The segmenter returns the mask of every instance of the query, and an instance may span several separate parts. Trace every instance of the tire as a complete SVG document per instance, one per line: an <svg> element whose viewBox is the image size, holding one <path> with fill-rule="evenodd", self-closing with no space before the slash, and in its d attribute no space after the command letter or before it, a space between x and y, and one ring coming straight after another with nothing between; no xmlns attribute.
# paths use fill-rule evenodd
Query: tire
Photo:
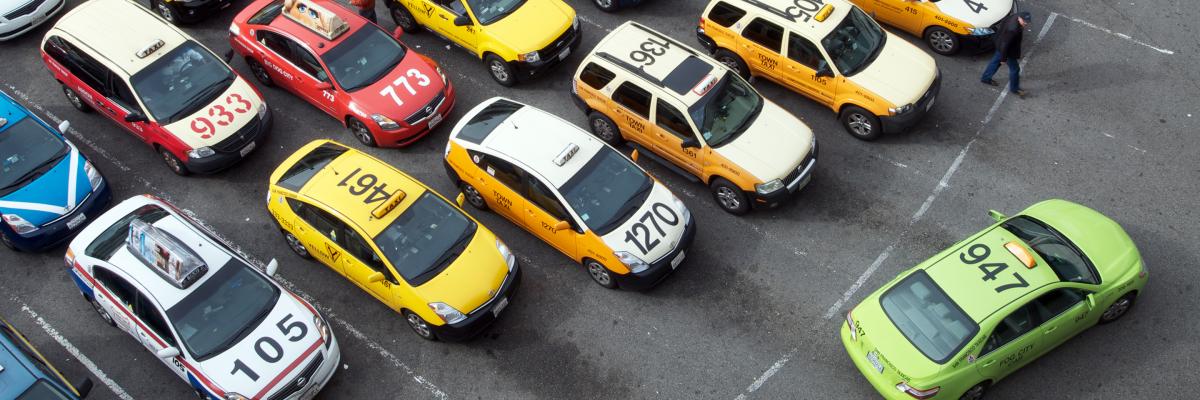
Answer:
<svg viewBox="0 0 1200 400"><path fill-rule="evenodd" d="M842 110L840 117L842 123L847 132L857 139L865 141L872 141L878 139L882 134L882 127L878 118L873 114L862 108L857 106L849 105Z"/></svg>
<svg viewBox="0 0 1200 400"><path fill-rule="evenodd" d="M1136 293L1131 292L1124 295L1117 300L1107 309L1102 314L1099 321L1099 324L1105 324L1113 322L1119 319L1128 313L1129 309L1133 308L1136 298Z"/></svg>
<svg viewBox="0 0 1200 400"><path fill-rule="evenodd" d="M585 270L594 282L607 289L617 289L617 284L610 271L605 267L594 260L588 259L584 259L584 266Z"/></svg>
<svg viewBox="0 0 1200 400"><path fill-rule="evenodd" d="M722 48L717 50L712 57L722 64L731 69L744 79L749 80L751 76L750 69L741 57L730 51Z"/></svg>
<svg viewBox="0 0 1200 400"><path fill-rule="evenodd" d="M353 137L361 143L369 147L377 147L377 143L375 140L373 135L367 126L360 121L352 117L347 119L347 127Z"/></svg>
<svg viewBox="0 0 1200 400"><path fill-rule="evenodd" d="M750 209L750 204L745 193L741 189L724 178L716 177L711 181L710 188L717 205L727 212L734 215L745 215Z"/></svg>
<svg viewBox="0 0 1200 400"><path fill-rule="evenodd" d="M620 9L619 4L619 0L593 0L593 4L602 11L611 13L616 11Z"/></svg>
<svg viewBox="0 0 1200 400"><path fill-rule="evenodd" d="M420 29L420 25L416 22L415 18L405 6L398 3L390 6L390 14L395 24L408 34L418 33Z"/></svg>
<svg viewBox="0 0 1200 400"><path fill-rule="evenodd" d="M7 234L0 233L0 242L7 248L15 252L20 252L21 250L16 247L11 240Z"/></svg>
<svg viewBox="0 0 1200 400"><path fill-rule="evenodd" d="M511 64L494 54L489 53L484 58L484 63L488 70L490 76L499 84L506 87L511 87L515 85L516 81L516 75Z"/></svg>
<svg viewBox="0 0 1200 400"><path fill-rule="evenodd" d="M955 54L960 50L960 40L958 35L940 26L934 26L929 28L925 31L924 40L929 48L934 52L941 55L947 56Z"/></svg>
<svg viewBox="0 0 1200 400"><path fill-rule="evenodd" d="M160 155L164 162L171 171L177 175L182 176L186 176L190 174L185 164L168 150L160 146L155 146L158 148Z"/></svg>
<svg viewBox="0 0 1200 400"><path fill-rule="evenodd" d="M980 400L984 398L986 391L989 386L987 382L980 382L969 389L962 394L959 399L962 400Z"/></svg>
<svg viewBox="0 0 1200 400"><path fill-rule="evenodd" d="M590 129L594 136L613 147L617 147L623 144L624 140L619 128L612 120L603 114L597 111L591 111L588 115Z"/></svg>
<svg viewBox="0 0 1200 400"><path fill-rule="evenodd" d="M438 340L436 334L424 319L408 310L403 310L402 313L406 322L417 336L427 340L434 341Z"/></svg>
<svg viewBox="0 0 1200 400"><path fill-rule="evenodd" d="M256 80L264 86L269 87L274 87L275 85L267 70L258 62L250 58L246 58L246 62Z"/></svg>
<svg viewBox="0 0 1200 400"><path fill-rule="evenodd" d="M286 231L282 231L285 241L293 252L302 258L307 259L312 259L312 256L304 245L291 233Z"/></svg>
<svg viewBox="0 0 1200 400"><path fill-rule="evenodd" d="M79 111L86 113L92 112L93 108L88 104L82 101L82 100L75 91L62 83L61 87L65 96L73 107Z"/></svg>
<svg viewBox="0 0 1200 400"><path fill-rule="evenodd" d="M152 11L167 22L173 25L179 25L179 21L173 9L162 0L151 0Z"/></svg>
<svg viewBox="0 0 1200 400"><path fill-rule="evenodd" d="M460 189L464 196L466 202L475 208L481 210L489 210L486 201L478 190L471 185L465 182L460 182Z"/></svg>
<svg viewBox="0 0 1200 400"><path fill-rule="evenodd" d="M97 313L104 322L113 327L116 327L115 323L113 319L109 313L93 299L87 299Z"/></svg>

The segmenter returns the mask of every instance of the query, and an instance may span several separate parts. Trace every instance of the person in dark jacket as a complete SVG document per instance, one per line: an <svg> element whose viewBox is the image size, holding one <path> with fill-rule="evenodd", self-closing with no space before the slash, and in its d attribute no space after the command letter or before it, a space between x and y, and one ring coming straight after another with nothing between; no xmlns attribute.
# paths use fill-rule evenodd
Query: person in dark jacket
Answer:
<svg viewBox="0 0 1200 400"><path fill-rule="evenodd" d="M1001 62L1007 62L1010 78L1009 91L1023 98L1027 93L1020 88L1019 77L1020 70L1019 61L1021 54L1021 45L1025 26L1030 22L1032 16L1027 12L1022 12L1005 18L1000 24L995 37L995 46L996 52L981 77L981 82L994 86L1000 86L992 78L999 68Z"/></svg>

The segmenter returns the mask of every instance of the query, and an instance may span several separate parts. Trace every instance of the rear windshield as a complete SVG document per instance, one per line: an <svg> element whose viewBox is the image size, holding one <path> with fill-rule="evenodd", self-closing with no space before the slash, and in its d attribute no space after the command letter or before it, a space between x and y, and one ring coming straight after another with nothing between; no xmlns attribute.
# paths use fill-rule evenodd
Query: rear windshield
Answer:
<svg viewBox="0 0 1200 400"><path fill-rule="evenodd" d="M471 142L479 145L497 126L511 115L524 106L511 101L501 99L489 105L469 120L457 134L457 138Z"/></svg>
<svg viewBox="0 0 1200 400"><path fill-rule="evenodd" d="M66 144L53 133L30 117L26 117L0 132L0 163L0 195L4 195L35 179L53 167L69 150Z"/></svg>
<svg viewBox="0 0 1200 400"><path fill-rule="evenodd" d="M299 191L317 172L321 170L333 160L345 152L347 149L339 145L331 143L327 143L314 149L299 160L283 174L276 184L282 187L294 191Z"/></svg>
<svg viewBox="0 0 1200 400"><path fill-rule="evenodd" d="M169 213L156 205L145 205L122 218L106 229L85 249L85 254L98 259L107 260L114 254L116 250L125 244L129 234L129 228L132 221L136 219L152 224L169 214Z"/></svg>
<svg viewBox="0 0 1200 400"><path fill-rule="evenodd" d="M925 271L919 270L909 276L886 292L880 299L881 306L891 321L913 345L931 360L940 364L945 362L955 355L978 330L978 325L966 315L958 305L951 301L942 289L934 283Z"/></svg>

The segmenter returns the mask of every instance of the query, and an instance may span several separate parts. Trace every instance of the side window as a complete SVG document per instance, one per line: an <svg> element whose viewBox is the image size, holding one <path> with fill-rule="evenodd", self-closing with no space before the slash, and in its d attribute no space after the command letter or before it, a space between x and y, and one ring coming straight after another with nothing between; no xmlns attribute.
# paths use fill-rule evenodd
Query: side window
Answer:
<svg viewBox="0 0 1200 400"><path fill-rule="evenodd" d="M794 61L798 62L816 71L820 65L824 63L823 57L814 43L791 32L789 35L787 57Z"/></svg>
<svg viewBox="0 0 1200 400"><path fill-rule="evenodd" d="M314 56L310 52L289 39L292 53L294 57L293 62L298 67L311 76L321 81L328 81L328 76L323 68Z"/></svg>
<svg viewBox="0 0 1200 400"><path fill-rule="evenodd" d="M746 11L740 9L724 2L717 2L708 15L708 19L713 22L725 27L729 27L746 15Z"/></svg>
<svg viewBox="0 0 1200 400"><path fill-rule="evenodd" d="M53 59L66 67L68 63L67 52L62 43L62 40L56 36L51 36L44 44L43 51Z"/></svg>
<svg viewBox="0 0 1200 400"><path fill-rule="evenodd" d="M614 91L613 100L645 118L649 119L651 96L648 91L641 88L630 82L624 82Z"/></svg>
<svg viewBox="0 0 1200 400"><path fill-rule="evenodd" d="M1001 347L1035 328L1041 322L1034 303L1030 303L1020 308L1002 320L996 327L987 340L981 352L981 356Z"/></svg>
<svg viewBox="0 0 1200 400"><path fill-rule="evenodd" d="M376 252L367 243L358 232L343 224L343 239L346 251L375 271L383 273L389 280L394 281L393 276L383 263Z"/></svg>
<svg viewBox="0 0 1200 400"><path fill-rule="evenodd" d="M125 82L114 74L110 74L108 79L109 85L109 97L128 111L141 111L137 101L129 87Z"/></svg>
<svg viewBox="0 0 1200 400"><path fill-rule="evenodd" d="M550 190L536 178L528 177L529 189L528 198L540 208L553 216L559 220L569 220L568 214L565 209Z"/></svg>
<svg viewBox="0 0 1200 400"><path fill-rule="evenodd" d="M105 269L98 267L93 267L93 274L97 281L116 297L118 302L122 305L132 310L136 297L137 292L133 288L128 282Z"/></svg>
<svg viewBox="0 0 1200 400"><path fill-rule="evenodd" d="M694 137L692 130L686 120L680 112L670 105L658 99L656 102L656 107L655 116L657 125L670 132L681 139L686 139Z"/></svg>
<svg viewBox="0 0 1200 400"><path fill-rule="evenodd" d="M171 346L177 345L172 334L171 334L166 321L162 315L152 303L146 295L139 294L136 305L136 313L141 320L158 336Z"/></svg>
<svg viewBox="0 0 1200 400"><path fill-rule="evenodd" d="M588 63L580 73L580 79L589 86L595 89L600 89L607 85L615 77L614 73L594 63Z"/></svg>
<svg viewBox="0 0 1200 400"><path fill-rule="evenodd" d="M464 15L466 11L463 5L461 0L434 0L438 5L458 15Z"/></svg>
<svg viewBox="0 0 1200 400"><path fill-rule="evenodd" d="M523 174L519 173L516 167L504 161L491 156L485 156L484 167L485 171L507 186L511 189L518 193L523 193L525 185L522 178Z"/></svg>
<svg viewBox="0 0 1200 400"><path fill-rule="evenodd" d="M1052 319L1082 302L1085 298L1087 294L1075 289L1064 288L1049 292L1039 297L1035 302L1039 307L1043 321Z"/></svg>
<svg viewBox="0 0 1200 400"><path fill-rule="evenodd" d="M110 72L97 61L66 41L62 41L68 60L67 66L71 73L79 79L85 84L99 92L103 92L105 88L103 84L107 76Z"/></svg>
<svg viewBox="0 0 1200 400"><path fill-rule="evenodd" d="M291 49L288 44L288 40L277 34L260 29L256 32L258 41L274 52L278 55L286 59L292 60Z"/></svg>
<svg viewBox="0 0 1200 400"><path fill-rule="evenodd" d="M335 218L322 210L294 199L288 197L289 204L301 218L316 230L331 240L338 242L338 234L339 228Z"/></svg>
<svg viewBox="0 0 1200 400"><path fill-rule="evenodd" d="M779 52L781 48L783 35L783 29L779 26L764 20L760 18L756 18L746 26L742 33L744 37L768 49Z"/></svg>

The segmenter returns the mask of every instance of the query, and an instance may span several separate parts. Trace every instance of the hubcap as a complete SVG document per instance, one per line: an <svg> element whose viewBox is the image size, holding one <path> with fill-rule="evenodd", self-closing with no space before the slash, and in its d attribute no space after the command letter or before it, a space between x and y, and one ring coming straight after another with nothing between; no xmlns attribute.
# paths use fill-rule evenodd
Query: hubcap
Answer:
<svg viewBox="0 0 1200 400"><path fill-rule="evenodd" d="M854 113L849 116L849 121L848 125L855 134L862 136L867 136L871 134L872 130L872 125L868 118L862 114Z"/></svg>
<svg viewBox="0 0 1200 400"><path fill-rule="evenodd" d="M1102 316L1106 320L1113 320L1119 317L1125 313L1129 308L1130 304L1130 300L1127 298L1122 298L1115 303L1107 310L1106 310Z"/></svg>
<svg viewBox="0 0 1200 400"><path fill-rule="evenodd" d="M739 65L736 60L726 56L727 57L722 57L717 60L725 66L736 72L741 73Z"/></svg>
<svg viewBox="0 0 1200 400"><path fill-rule="evenodd" d="M949 52L953 47L953 39L948 32L937 31L930 34L929 40L930 46L941 52Z"/></svg>
<svg viewBox="0 0 1200 400"><path fill-rule="evenodd" d="M405 28L410 28L414 23L413 21L407 13L399 9L393 9L393 15L398 24Z"/></svg>
<svg viewBox="0 0 1200 400"><path fill-rule="evenodd" d="M977 400L982 398L983 391L984 389L982 385L978 385L973 387L965 393L961 398L964 400Z"/></svg>
<svg viewBox="0 0 1200 400"><path fill-rule="evenodd" d="M415 332L421 336L426 338L430 337L432 333L430 328L428 326L418 315L410 313L407 317L407 321Z"/></svg>
<svg viewBox="0 0 1200 400"><path fill-rule="evenodd" d="M592 121L593 129L597 136L603 140L607 142L613 140L614 136L612 126L602 119L597 118Z"/></svg>
<svg viewBox="0 0 1200 400"><path fill-rule="evenodd" d="M93 307L100 317L108 323L113 323L111 316L94 300L89 301Z"/></svg>
<svg viewBox="0 0 1200 400"><path fill-rule="evenodd" d="M611 285L612 279L604 267L594 262L588 262L588 271L590 275L594 280L602 285L607 286Z"/></svg>
<svg viewBox="0 0 1200 400"><path fill-rule="evenodd" d="M608 8L612 6L612 0L595 0L595 3L602 8Z"/></svg>
<svg viewBox="0 0 1200 400"><path fill-rule="evenodd" d="M463 191L468 201L474 206L478 207L482 207L484 203L483 199L480 193L472 186L468 185L464 185Z"/></svg>
<svg viewBox="0 0 1200 400"><path fill-rule="evenodd" d="M173 14L168 6L165 5L165 3L159 2L156 7L157 10L161 17L170 22L174 22Z"/></svg>
<svg viewBox="0 0 1200 400"><path fill-rule="evenodd" d="M507 70L499 61L493 61L490 65L491 72L496 79L500 81L508 81L509 77Z"/></svg>
<svg viewBox="0 0 1200 400"><path fill-rule="evenodd" d="M304 256L308 255L307 249L301 244L297 238L292 235L291 233L285 234L285 239L288 244L292 249L292 250L300 255Z"/></svg>
<svg viewBox="0 0 1200 400"><path fill-rule="evenodd" d="M718 200L723 208L732 210L740 207L740 200L738 194L731 189L723 186L717 189L716 193Z"/></svg>
<svg viewBox="0 0 1200 400"><path fill-rule="evenodd" d="M72 104L74 106L77 108L82 108L82 103L80 99L76 96L74 92L69 89L64 88L65 95Z"/></svg>
<svg viewBox="0 0 1200 400"><path fill-rule="evenodd" d="M252 71L255 75L260 81L265 82L269 80L269 76L266 71L262 66L257 63L253 63L249 65L251 66Z"/></svg>
<svg viewBox="0 0 1200 400"><path fill-rule="evenodd" d="M178 172L182 170L182 167L177 159L165 151L162 152L162 156L165 162L168 166L170 168L174 171Z"/></svg>
<svg viewBox="0 0 1200 400"><path fill-rule="evenodd" d="M371 134L367 128L363 124L359 122L354 122L352 126L352 131L355 136L361 143L365 144L370 145L372 141Z"/></svg>

